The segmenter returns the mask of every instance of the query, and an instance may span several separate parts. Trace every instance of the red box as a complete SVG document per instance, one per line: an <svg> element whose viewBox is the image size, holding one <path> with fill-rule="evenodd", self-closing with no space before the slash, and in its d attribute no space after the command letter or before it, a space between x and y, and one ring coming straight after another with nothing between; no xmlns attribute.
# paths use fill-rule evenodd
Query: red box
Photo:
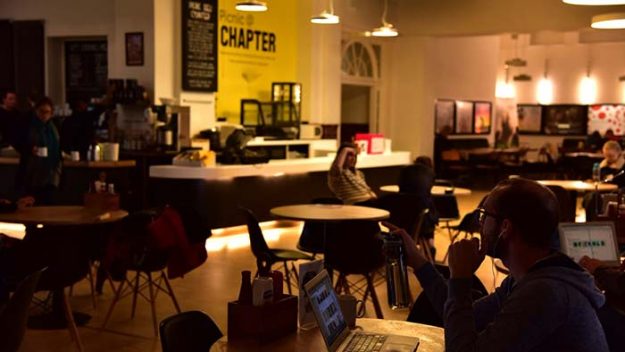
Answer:
<svg viewBox="0 0 625 352"><path fill-rule="evenodd" d="M355 141L362 140L367 140L367 154L380 154L384 153L385 147L385 143L383 134L369 133L357 133L355 137Z"/></svg>
<svg viewBox="0 0 625 352"><path fill-rule="evenodd" d="M243 305L236 301L228 303L228 341L247 340L252 340L262 344L296 332L297 328L298 301L297 296L285 295L280 299L271 304L261 306Z"/></svg>

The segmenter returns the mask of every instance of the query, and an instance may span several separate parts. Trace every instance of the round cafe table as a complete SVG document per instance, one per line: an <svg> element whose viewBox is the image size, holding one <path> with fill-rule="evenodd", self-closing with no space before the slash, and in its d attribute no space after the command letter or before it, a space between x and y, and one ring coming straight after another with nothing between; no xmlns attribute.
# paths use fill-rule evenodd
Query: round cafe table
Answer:
<svg viewBox="0 0 625 352"><path fill-rule="evenodd" d="M309 330L299 330L295 333L281 338L272 342L261 345L257 342L251 341L242 341L228 342L227 337L223 337L214 344L209 351L213 352L228 351L228 352L249 351L264 351L281 352L292 351L305 352L309 351L314 352L328 350L318 328ZM444 337L444 331L442 328L421 324L402 321L362 318L357 320L356 330L374 333L403 335L419 338L420 342L417 351L420 352L441 352L445 350Z"/></svg>
<svg viewBox="0 0 625 352"><path fill-rule="evenodd" d="M438 195L451 194L459 196L471 195L472 191L466 188L452 187L438 186L436 185L432 187L431 194L434 195ZM381 191L392 193L399 193L399 185L385 185L380 187ZM445 193L448 189L451 193Z"/></svg>
<svg viewBox="0 0 625 352"><path fill-rule="evenodd" d="M4 213L0 213L0 222L24 224L31 227L43 225L43 227L52 227L56 229L48 235L52 236L63 235L63 231L69 227L84 226L112 223L120 220L127 216L128 212L121 210L105 211L90 209L80 206L36 206L19 209L14 212ZM38 326L44 328L65 328L67 324L63 309L63 290L53 292L52 313L40 316L30 317L29 326ZM74 312L74 319L78 326L85 325L90 318L87 314ZM37 233L32 236L38 235L47 234L42 233ZM26 236L31 236L28 232Z"/></svg>
<svg viewBox="0 0 625 352"><path fill-rule="evenodd" d="M543 185L548 186L559 186L563 188L568 191L582 192L591 191L595 191L595 182L587 182L579 180L539 180L538 182ZM596 185L599 192L608 192L615 191L618 189L617 185L608 183L600 183Z"/></svg>
<svg viewBox="0 0 625 352"><path fill-rule="evenodd" d="M326 222L350 220L370 220L374 221L387 219L390 215L388 211L380 209L363 206L328 204L301 204L297 205L291 205L272 208L270 212L272 215L286 219L294 220L317 221Z"/></svg>

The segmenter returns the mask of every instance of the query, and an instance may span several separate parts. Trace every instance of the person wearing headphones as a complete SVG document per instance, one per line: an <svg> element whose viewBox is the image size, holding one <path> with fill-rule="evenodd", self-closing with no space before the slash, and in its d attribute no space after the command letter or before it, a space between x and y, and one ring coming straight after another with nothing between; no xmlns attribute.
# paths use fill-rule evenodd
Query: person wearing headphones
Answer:
<svg viewBox="0 0 625 352"><path fill-rule="evenodd" d="M420 253L412 239L406 232L390 224L386 225L394 232L401 235L406 249L406 262L414 271L433 307L444 321L446 351L608 351L606 338L596 312L605 302L605 298L595 285L591 275L567 256L551 249L551 238L558 225L558 200L550 190L534 181L520 178L501 181L490 193L482 207L477 209L481 226L481 243L477 238L457 241L450 246L449 253L450 280L446 281ZM494 292L475 301L471 296L472 277L487 255L501 259L511 273Z"/></svg>

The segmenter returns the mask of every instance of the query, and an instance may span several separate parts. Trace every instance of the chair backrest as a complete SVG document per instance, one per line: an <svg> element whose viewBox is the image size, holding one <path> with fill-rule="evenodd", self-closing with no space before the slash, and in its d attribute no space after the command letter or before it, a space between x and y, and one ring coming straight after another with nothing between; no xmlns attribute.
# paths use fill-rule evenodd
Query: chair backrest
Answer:
<svg viewBox="0 0 625 352"><path fill-rule="evenodd" d="M212 345L223 336L219 328L209 316L200 311L188 311L171 316L163 320L160 324L160 335L162 352L176 352L180 351L191 352L204 352L209 351Z"/></svg>
<svg viewBox="0 0 625 352"><path fill-rule="evenodd" d="M426 200L414 194L400 193L390 193L381 197L378 201L378 205L389 212L390 214L389 222L397 226L406 230L410 235L415 237L419 233L416 225L420 225L419 222L422 213L424 209L427 209L425 201Z"/></svg>
<svg viewBox="0 0 625 352"><path fill-rule="evenodd" d="M240 207L240 209L245 217L248 230L251 248L254 255L257 259L266 259L266 256L269 251L269 248L265 240L257 218L251 210L246 208Z"/></svg>
<svg viewBox="0 0 625 352"><path fill-rule="evenodd" d="M430 210L427 208L425 208L421 210L421 211L418 215L418 219L413 233L411 233L412 237L416 241L421 234L421 232L423 225L424 221Z"/></svg>
<svg viewBox="0 0 625 352"><path fill-rule="evenodd" d="M575 200L572 200L569 192L560 186L548 185L547 187L555 194L558 200L559 204L559 222L574 222L575 220L576 204Z"/></svg>
<svg viewBox="0 0 625 352"><path fill-rule="evenodd" d="M330 268L346 274L362 274L369 273L381 267L384 263L384 258L382 248L383 242L379 235L380 229L377 221L353 220L328 224L326 237L324 259L325 264Z"/></svg>
<svg viewBox="0 0 625 352"><path fill-rule="evenodd" d="M3 336L0 340L0 351L14 352L18 350L22 341L26 328L29 307L38 282L41 275L42 270L39 270L26 277L17 287L14 293L3 310L0 311L0 330Z"/></svg>
<svg viewBox="0 0 625 352"><path fill-rule="evenodd" d="M449 219L459 219L460 215L457 200L454 194L444 194L440 195L432 195L432 199L438 216L440 220Z"/></svg>
<svg viewBox="0 0 625 352"><path fill-rule="evenodd" d="M479 221L479 215L475 211L467 213L463 216L461 221L458 226L458 230L469 233L476 233L480 232L481 227Z"/></svg>

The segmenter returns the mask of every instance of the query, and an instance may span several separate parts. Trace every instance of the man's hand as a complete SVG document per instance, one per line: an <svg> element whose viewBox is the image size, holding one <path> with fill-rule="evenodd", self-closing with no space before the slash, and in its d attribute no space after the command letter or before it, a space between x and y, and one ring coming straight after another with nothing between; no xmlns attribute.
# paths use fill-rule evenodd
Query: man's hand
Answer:
<svg viewBox="0 0 625 352"><path fill-rule="evenodd" d="M419 269L428 262L417 248L416 244L413 240L407 233L405 230L400 228L395 225L388 222L382 222L383 225L389 229L390 233L397 234L401 236L403 242L405 253L406 265L410 267L415 271Z"/></svg>
<svg viewBox="0 0 625 352"><path fill-rule="evenodd" d="M484 251L480 249L480 244L477 238L468 239L464 239L451 244L449 248L449 266L451 278L471 278L474 273L481 264L485 257Z"/></svg>
<svg viewBox="0 0 625 352"><path fill-rule="evenodd" d="M599 260L591 258L587 256L584 256L580 259L579 264L587 270L590 274L594 274L597 268L604 265L604 263Z"/></svg>
<svg viewBox="0 0 625 352"><path fill-rule="evenodd" d="M32 206L34 204L35 200L34 198L30 196L26 196L19 199L18 198L17 205L18 209L23 209L23 208Z"/></svg>

